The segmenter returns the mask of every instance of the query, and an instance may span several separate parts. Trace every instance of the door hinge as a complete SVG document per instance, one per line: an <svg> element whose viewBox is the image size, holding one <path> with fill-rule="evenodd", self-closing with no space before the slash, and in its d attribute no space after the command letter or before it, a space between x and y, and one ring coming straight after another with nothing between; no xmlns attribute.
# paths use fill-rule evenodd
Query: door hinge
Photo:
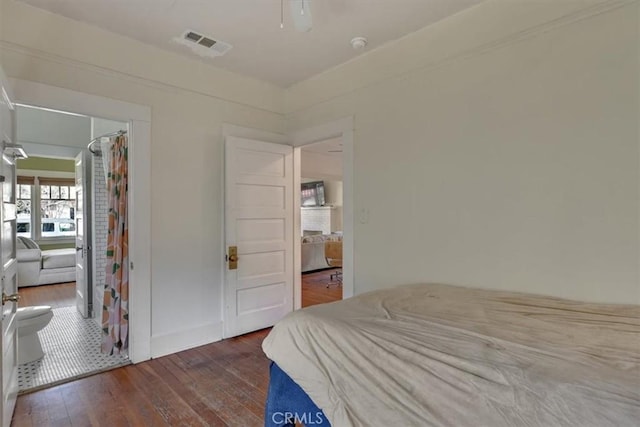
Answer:
<svg viewBox="0 0 640 427"><path fill-rule="evenodd" d="M134 268L134 264L131 260L130 265L130 270L133 270Z"/></svg>

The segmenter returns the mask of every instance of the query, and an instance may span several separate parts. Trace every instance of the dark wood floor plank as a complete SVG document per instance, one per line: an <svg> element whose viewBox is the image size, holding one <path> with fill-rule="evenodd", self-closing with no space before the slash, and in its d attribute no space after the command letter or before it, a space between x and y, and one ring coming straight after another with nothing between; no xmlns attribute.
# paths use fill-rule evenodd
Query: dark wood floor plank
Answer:
<svg viewBox="0 0 640 427"><path fill-rule="evenodd" d="M173 389L189 402L194 411L198 414L208 426L225 426L227 425L223 420L209 404L208 400L200 391L198 381L195 379L174 363L175 356L169 356L150 361L156 365L155 368L169 385Z"/></svg>
<svg viewBox="0 0 640 427"><path fill-rule="evenodd" d="M197 351L192 349L178 354L178 358L171 360L193 380L197 380L197 387L199 394L205 398L209 406L216 411L226 424L231 425L259 425L261 421L263 408L261 414L257 416L250 411L244 404L245 402L237 398L229 389L229 384L224 377L224 369L214 363Z"/></svg>
<svg viewBox="0 0 640 427"><path fill-rule="evenodd" d="M158 373L154 370L151 362L138 364L137 369L126 370L136 388L146 396L153 405L154 409L168 426L180 425L199 426L206 426L206 424L182 397L171 388Z"/></svg>
<svg viewBox="0 0 640 427"><path fill-rule="evenodd" d="M19 396L12 424L15 427L80 426L84 427L153 426L261 426L269 378L268 370L269 361L262 352L261 345L269 330L267 329L145 362L120 368L48 389ZM19 289L23 296L22 305L75 305L75 283ZM331 270L302 275L302 307L341 299L342 288L337 286L326 287Z"/></svg>

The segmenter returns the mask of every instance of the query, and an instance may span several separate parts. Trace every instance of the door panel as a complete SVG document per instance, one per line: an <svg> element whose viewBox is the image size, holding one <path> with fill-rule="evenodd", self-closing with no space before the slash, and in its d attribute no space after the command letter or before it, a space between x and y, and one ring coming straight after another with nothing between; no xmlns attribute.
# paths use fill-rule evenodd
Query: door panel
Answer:
<svg viewBox="0 0 640 427"><path fill-rule="evenodd" d="M15 187L16 189L15 158L3 155L0 161L1 190L0 219L0 268L2 272L0 288L3 296L17 296L17 275L16 242L15 238L16 228ZM1 334L2 346L1 356L2 360L2 402L0 406L2 425L8 427L11 421L18 391L17 370L17 349L16 316L17 302L7 301L2 304ZM14 142L15 130L15 110L9 98L10 91L4 74L0 68L0 135L2 139L2 152L5 144Z"/></svg>
<svg viewBox="0 0 640 427"><path fill-rule="evenodd" d="M293 309L293 148L288 146L238 138L228 137L226 142L225 163L225 231L227 248L237 246L238 256L238 269L230 269L227 263L225 289L225 336L229 337L271 326Z"/></svg>
<svg viewBox="0 0 640 427"><path fill-rule="evenodd" d="M87 150L83 150L76 158L75 162L76 198L76 208L75 212L76 226L76 305L78 310L84 318L92 317L93 296L91 283L92 279L91 266L92 255L91 238L91 212L89 204L90 200L90 196L88 193L90 188L89 181L91 175L89 171L90 161L90 155Z"/></svg>

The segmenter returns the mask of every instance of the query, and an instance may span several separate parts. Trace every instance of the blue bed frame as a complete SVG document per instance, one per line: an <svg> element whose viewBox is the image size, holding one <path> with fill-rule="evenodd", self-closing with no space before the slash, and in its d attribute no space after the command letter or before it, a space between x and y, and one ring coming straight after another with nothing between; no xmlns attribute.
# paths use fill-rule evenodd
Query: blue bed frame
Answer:
<svg viewBox="0 0 640 427"><path fill-rule="evenodd" d="M301 387L290 378L285 372L280 369L276 363L272 362L270 366L270 379L266 404L264 427L293 427L296 421L305 425L305 427L331 427L330 423L326 418L322 410L318 408L308 395L303 391Z"/></svg>

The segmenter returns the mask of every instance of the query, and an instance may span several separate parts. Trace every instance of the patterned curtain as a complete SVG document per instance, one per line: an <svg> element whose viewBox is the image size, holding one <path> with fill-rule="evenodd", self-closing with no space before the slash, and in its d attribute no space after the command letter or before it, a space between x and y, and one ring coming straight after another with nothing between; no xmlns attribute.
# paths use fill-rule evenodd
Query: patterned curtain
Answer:
<svg viewBox="0 0 640 427"><path fill-rule="evenodd" d="M107 178L107 190L109 199L106 280L104 295L102 319L102 352L112 355L127 351L128 345L128 306L129 284L128 235L127 195L128 191L128 141L126 135L121 135L114 138L110 150L109 168Z"/></svg>

